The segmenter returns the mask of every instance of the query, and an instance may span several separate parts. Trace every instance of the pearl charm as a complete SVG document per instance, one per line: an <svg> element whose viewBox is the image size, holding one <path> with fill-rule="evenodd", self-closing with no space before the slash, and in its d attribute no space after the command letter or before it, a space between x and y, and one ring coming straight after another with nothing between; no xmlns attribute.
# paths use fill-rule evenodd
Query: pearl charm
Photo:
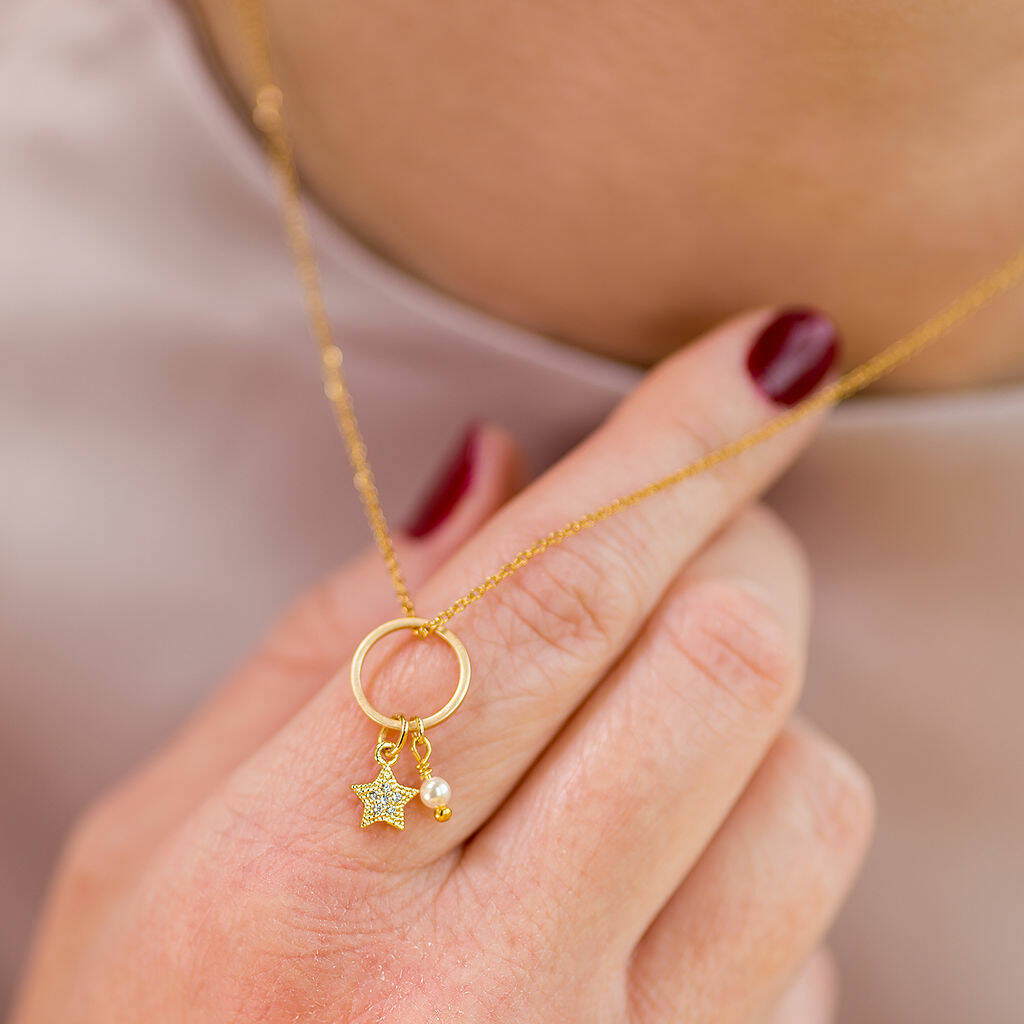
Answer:
<svg viewBox="0 0 1024 1024"><path fill-rule="evenodd" d="M424 780L420 789L420 799L427 808L440 808L446 806L451 796L451 786L442 778L433 776Z"/></svg>
<svg viewBox="0 0 1024 1024"><path fill-rule="evenodd" d="M413 752L417 762L417 769L423 781L419 791L422 803L428 808L433 809L435 820L440 823L449 821L452 816L452 809L446 805L451 795L451 788L445 779L433 776L429 760L431 749L430 743L423 734L423 723L418 717L415 721L415 732L412 744Z"/></svg>

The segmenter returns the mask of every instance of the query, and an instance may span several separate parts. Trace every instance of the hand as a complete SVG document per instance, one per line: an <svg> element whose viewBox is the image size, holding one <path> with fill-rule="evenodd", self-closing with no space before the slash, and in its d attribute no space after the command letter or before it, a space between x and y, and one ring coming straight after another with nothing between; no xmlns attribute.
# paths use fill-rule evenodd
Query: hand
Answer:
<svg viewBox="0 0 1024 1024"><path fill-rule="evenodd" d="M375 555L350 566L297 606L250 661L157 759L90 810L68 844L14 1019L19 1024L75 1024L328 1021L743 1022L765 1021L819 943L855 872L870 829L870 791L860 772L826 740L789 719L803 676L808 597L802 555L777 520L749 503L792 459L814 428L809 423L547 551L451 623L473 656L473 689L460 712L432 735L434 771L452 783L452 820L439 826L419 803L409 804L407 831L358 827L360 806L348 785L374 778L374 728L355 707L344 672L324 685L370 628L397 614ZM516 487L516 455L506 437L486 428L477 442L475 483L448 521L425 540L403 542L401 554L423 610L442 608L536 536L744 431L778 411L754 385L744 364L748 348L770 316L756 313L729 323L658 368L604 426L542 478L491 515ZM442 644L408 639L383 652L371 693L377 707L427 714L450 695L454 673ZM790 1024L819 1024L829 1012L817 996L801 1010L799 993L784 1019ZM415 780L407 755L395 770L406 784Z"/></svg>

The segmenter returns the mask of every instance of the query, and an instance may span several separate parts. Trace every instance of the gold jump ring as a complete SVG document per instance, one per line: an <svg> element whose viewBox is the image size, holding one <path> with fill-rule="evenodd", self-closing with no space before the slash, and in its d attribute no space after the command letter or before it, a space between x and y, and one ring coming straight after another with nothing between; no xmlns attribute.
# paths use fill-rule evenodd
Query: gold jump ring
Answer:
<svg viewBox="0 0 1024 1024"><path fill-rule="evenodd" d="M371 705L362 687L361 674L363 663L368 652L383 637L402 630L417 631L429 621L418 617L408 617L389 621L376 628L364 638L355 651L351 665L351 683L354 696L361 710L373 721L382 727L398 731L408 730L408 720L384 716ZM422 730L436 726L452 715L462 703L468 691L471 673L469 656L465 646L451 631L444 627L438 627L431 631L447 643L456 655L459 667L459 679L453 695L444 706L433 714L422 718L421 723Z"/></svg>
<svg viewBox="0 0 1024 1024"><path fill-rule="evenodd" d="M400 723L398 740L392 742L387 740L386 735L388 730L388 726L382 726L378 733L377 744L378 753L387 748L387 753L383 756L395 759L403 747L409 731L409 722L403 714L397 714L396 718Z"/></svg>

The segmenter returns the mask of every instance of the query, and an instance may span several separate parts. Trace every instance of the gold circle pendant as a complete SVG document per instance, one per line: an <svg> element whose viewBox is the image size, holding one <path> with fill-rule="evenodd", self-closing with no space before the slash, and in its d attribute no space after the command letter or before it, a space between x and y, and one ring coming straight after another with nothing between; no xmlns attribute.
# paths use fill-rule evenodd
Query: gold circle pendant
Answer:
<svg viewBox="0 0 1024 1024"><path fill-rule="evenodd" d="M353 656L351 666L351 685L354 696L359 706L368 717L379 725L394 730L402 730L402 723L400 719L383 715L372 706L365 694L361 680L361 673L364 660L369 651L379 640L393 633L404 630L418 630L429 621L415 616L388 621L376 628L361 641ZM429 716L421 716L423 730L436 726L452 715L460 706L468 692L471 674L469 655L461 641L447 628L439 627L431 632L446 642L455 653L459 667L459 679L453 695L443 707Z"/></svg>

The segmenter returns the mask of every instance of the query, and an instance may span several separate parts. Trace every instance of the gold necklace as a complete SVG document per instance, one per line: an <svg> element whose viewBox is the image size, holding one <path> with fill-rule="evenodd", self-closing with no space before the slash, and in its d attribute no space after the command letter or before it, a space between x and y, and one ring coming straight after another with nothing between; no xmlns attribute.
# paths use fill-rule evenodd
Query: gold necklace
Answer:
<svg viewBox="0 0 1024 1024"><path fill-rule="evenodd" d="M374 756L381 768L374 782L351 786L363 803L362 827L379 821L404 829L404 806L418 794L440 822L451 818L449 784L432 775L427 730L449 718L464 700L470 683L470 660L465 647L445 624L543 552L673 486L698 475L757 446L813 414L849 398L904 364L980 309L1024 279L1024 250L956 298L950 305L877 354L784 413L674 471L553 530L513 556L479 584L430 619L419 618L399 564L342 369L342 351L334 341L323 298L317 260L302 201L299 176L283 117L283 95L273 73L262 0L238 0L255 100L251 118L261 133L278 187L285 232L303 290L312 335L319 348L324 392L331 404L354 474L354 482L404 615L375 628L357 647L349 670L353 694L361 710L380 727ZM362 686L361 671L367 652L386 635L408 629L420 638L435 635L452 647L460 666L456 690L443 708L426 717L384 716L369 703ZM411 732L411 746L423 784L419 790L399 785L391 770ZM398 732L397 740L387 740L388 730Z"/></svg>

